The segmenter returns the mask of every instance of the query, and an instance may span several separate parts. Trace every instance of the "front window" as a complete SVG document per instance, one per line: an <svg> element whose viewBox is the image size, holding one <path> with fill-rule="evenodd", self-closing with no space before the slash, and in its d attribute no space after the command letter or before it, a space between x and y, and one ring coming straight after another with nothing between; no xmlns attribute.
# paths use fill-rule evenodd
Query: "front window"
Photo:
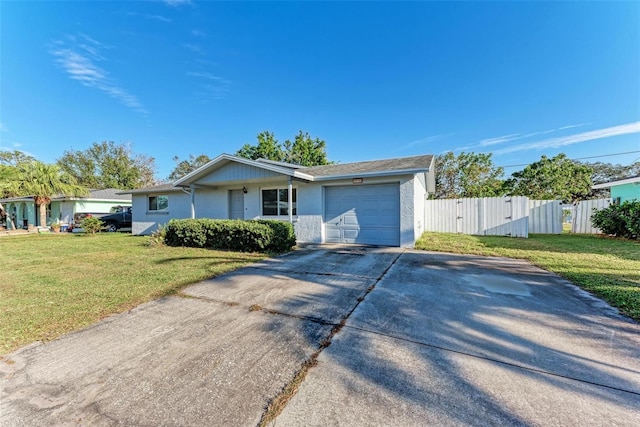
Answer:
<svg viewBox="0 0 640 427"><path fill-rule="evenodd" d="M262 190L262 216L288 216L288 189L277 188L279 189L266 189ZM297 192L294 187L292 190L292 215L297 215Z"/></svg>
<svg viewBox="0 0 640 427"><path fill-rule="evenodd" d="M163 211L168 210L168 196L164 195L159 195L157 196L149 196L148 201L148 211Z"/></svg>

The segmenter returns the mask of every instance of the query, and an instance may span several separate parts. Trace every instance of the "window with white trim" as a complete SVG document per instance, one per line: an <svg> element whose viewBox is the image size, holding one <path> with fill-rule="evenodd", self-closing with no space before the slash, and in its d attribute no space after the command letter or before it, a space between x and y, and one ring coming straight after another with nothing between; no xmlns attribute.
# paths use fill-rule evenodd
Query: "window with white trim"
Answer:
<svg viewBox="0 0 640 427"><path fill-rule="evenodd" d="M274 189L262 189L261 193L262 199L262 216L288 216L288 188L276 188ZM297 215L297 193L296 188L292 188L292 214L293 216Z"/></svg>
<svg viewBox="0 0 640 427"><path fill-rule="evenodd" d="M158 195L156 196L148 196L148 211L168 211L168 195Z"/></svg>

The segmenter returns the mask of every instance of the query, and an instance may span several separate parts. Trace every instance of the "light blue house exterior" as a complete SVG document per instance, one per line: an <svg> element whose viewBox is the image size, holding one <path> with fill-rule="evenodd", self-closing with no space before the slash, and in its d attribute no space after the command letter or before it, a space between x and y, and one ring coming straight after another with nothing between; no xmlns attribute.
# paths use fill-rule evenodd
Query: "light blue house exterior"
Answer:
<svg viewBox="0 0 640 427"><path fill-rule="evenodd" d="M591 188L596 189L605 189L610 188L611 194L611 199L615 202L621 203L627 201L640 201L640 175L635 177L629 178L596 185Z"/></svg>
<svg viewBox="0 0 640 427"><path fill-rule="evenodd" d="M32 196L0 199L0 205L7 218L6 223L7 229L34 229L36 225L49 226L55 222L65 225L71 224L75 213L109 213L114 206L131 206L131 195L119 194L120 189L104 189L102 190L90 190L89 197L73 197L59 196L53 197L51 202L47 207L47 216L42 222L39 216L39 211Z"/></svg>

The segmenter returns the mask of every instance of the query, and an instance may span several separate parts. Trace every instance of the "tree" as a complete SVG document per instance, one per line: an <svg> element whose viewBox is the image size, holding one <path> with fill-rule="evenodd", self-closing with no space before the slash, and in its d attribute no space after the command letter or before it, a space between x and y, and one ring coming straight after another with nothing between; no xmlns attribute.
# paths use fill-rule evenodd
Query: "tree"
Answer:
<svg viewBox="0 0 640 427"><path fill-rule="evenodd" d="M13 182L17 180L19 170L17 166L20 164L35 161L33 157L25 154L17 150L12 151L0 150L0 198L12 197L13 195L10 191L13 186Z"/></svg>
<svg viewBox="0 0 640 427"><path fill-rule="evenodd" d="M583 163L583 164L592 168L593 169L592 180L593 184L607 183L608 182L627 178L640 175L640 162L635 162L627 166L622 166L624 165L599 162L595 162L593 163ZM610 197L610 189L592 189L586 198L605 198Z"/></svg>
<svg viewBox="0 0 640 427"><path fill-rule="evenodd" d="M318 138L313 139L307 132L298 131L300 132L296 135L293 142L286 140L284 144L284 157L286 162L309 167L310 166L325 165L333 163L328 161L326 151L326 142Z"/></svg>
<svg viewBox="0 0 640 427"><path fill-rule="evenodd" d="M39 220L37 225L46 225L46 207L51 201L52 197L59 195L79 197L88 195L88 190L84 187L77 184L75 178L61 170L59 166L52 164L47 164L37 161L23 162L16 166L17 170L11 180L4 182L4 190L15 197L28 196L33 196L35 205L39 208Z"/></svg>
<svg viewBox="0 0 640 427"><path fill-rule="evenodd" d="M235 154L239 156L254 160L261 158L277 161L285 161L285 155L281 145L275 138L274 134L267 131L257 134L258 144L254 146L246 144Z"/></svg>
<svg viewBox="0 0 640 427"><path fill-rule="evenodd" d="M61 169L77 179L78 184L93 189L115 188L124 189L133 189L155 184L154 174L155 162L153 157L133 153L130 144L117 144L111 141L104 141L100 143L95 143L85 151L65 151L62 157L56 161Z"/></svg>
<svg viewBox="0 0 640 427"><path fill-rule="evenodd" d="M490 197L503 195L503 168L494 166L490 154L477 154L472 152L468 153L463 152L456 156L451 152L436 157L436 198Z"/></svg>
<svg viewBox="0 0 640 427"><path fill-rule="evenodd" d="M211 161L211 160L206 154L202 154L196 157L190 153L188 160L180 160L178 156L174 156L173 159L177 164L173 170L168 177L169 181L174 181L186 175Z"/></svg>
<svg viewBox="0 0 640 427"><path fill-rule="evenodd" d="M553 199L560 199L567 203L574 203L584 198L591 190L593 169L589 166L571 160L563 153L562 153L552 158L543 155L540 160L529 165L524 170L513 173L507 184L510 194L516 196L526 196L532 199L546 200Z"/></svg>
<svg viewBox="0 0 640 427"><path fill-rule="evenodd" d="M4 150L0 150L0 165L10 166L14 167L21 163L29 162L36 160L31 156L26 154L18 150L10 151Z"/></svg>
<svg viewBox="0 0 640 427"><path fill-rule="evenodd" d="M298 164L304 166L311 166L332 164L327 158L325 141L318 138L313 139L308 133L300 131L295 137L293 142L286 140L283 146L278 142L273 133L266 131L257 134L258 145L245 144L235 155L255 160L261 158L271 160Z"/></svg>

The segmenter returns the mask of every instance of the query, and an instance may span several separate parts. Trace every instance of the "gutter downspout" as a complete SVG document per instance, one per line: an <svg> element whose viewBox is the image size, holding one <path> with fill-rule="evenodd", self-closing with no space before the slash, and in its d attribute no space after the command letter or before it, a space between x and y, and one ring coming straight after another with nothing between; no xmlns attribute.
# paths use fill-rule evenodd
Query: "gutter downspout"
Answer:
<svg viewBox="0 0 640 427"><path fill-rule="evenodd" d="M293 191L292 182L292 178L290 175L288 178L288 219L291 224L293 224L293 220L292 205L293 204L292 199Z"/></svg>
<svg viewBox="0 0 640 427"><path fill-rule="evenodd" d="M185 188L181 188L182 191L186 194L190 194L191 214L191 219L195 219L195 187L191 186L189 191L188 192Z"/></svg>

